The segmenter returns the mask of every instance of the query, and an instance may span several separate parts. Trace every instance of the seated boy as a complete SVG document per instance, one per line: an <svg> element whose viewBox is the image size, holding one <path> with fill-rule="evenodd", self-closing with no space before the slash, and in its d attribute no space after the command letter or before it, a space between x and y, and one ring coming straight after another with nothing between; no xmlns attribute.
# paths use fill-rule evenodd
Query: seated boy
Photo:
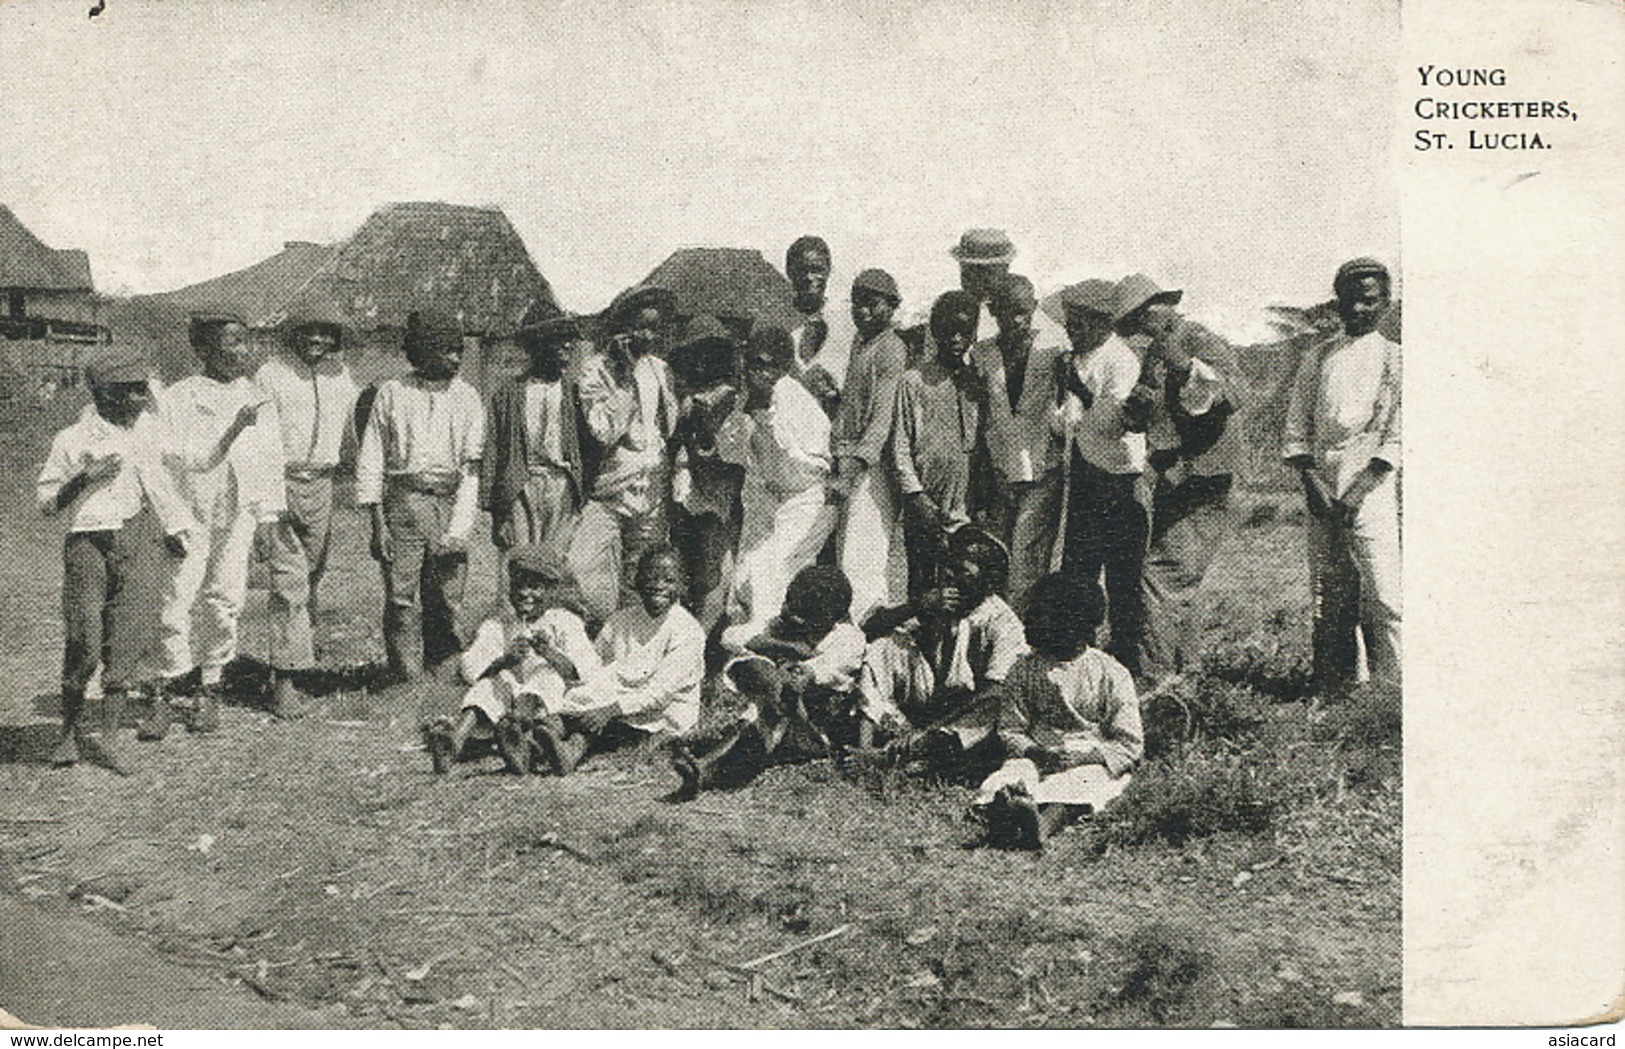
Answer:
<svg viewBox="0 0 1625 1049"><path fill-rule="evenodd" d="M1058 573L1043 577L1032 589L1025 634L1032 651L1017 661L1001 687L996 737L1006 761L982 783L971 809L986 822L989 842L1010 847L1040 849L1043 841L1082 814L1099 811L1123 792L1144 752L1138 700L1131 675L1121 664L1093 644L1104 615L1104 598L1097 582L1075 580Z"/></svg>
<svg viewBox="0 0 1625 1049"><path fill-rule="evenodd" d="M535 724L535 741L547 765L558 776L573 771L594 742L611 743L616 737L683 734L691 731L699 719L701 682L704 672L705 634L696 619L676 601L682 584L677 553L670 545L657 545L646 550L639 561L634 581L638 602L615 611L604 624L596 643L603 669L566 693L558 707Z"/></svg>
<svg viewBox="0 0 1625 1049"><path fill-rule="evenodd" d="M874 729L893 736L893 748L921 758L939 745L953 744L956 753L990 737L994 717L977 713L976 707L1027 650L1021 622L1001 596L1008 567L1008 555L996 538L978 526L966 525L950 535L943 578L914 601L897 608L879 610L866 620L865 629L871 638L861 680L862 711L868 724L860 744L866 746Z"/></svg>
<svg viewBox="0 0 1625 1049"><path fill-rule="evenodd" d="M711 740L690 747L676 746L673 765L684 782L674 798L687 801L709 786L743 786L769 765L828 756L832 746L851 742L856 725L854 700L865 649L864 635L848 620L853 589L843 573L833 566L812 565L802 569L789 584L780 613L761 634L745 643L745 652L729 662L722 674L723 685L745 697L746 705L736 721Z"/></svg>
<svg viewBox="0 0 1625 1049"><path fill-rule="evenodd" d="M529 769L529 755L523 736L539 712L557 709L567 689L600 670L599 656L587 635L574 580L560 556L536 544L513 547L508 558L510 615L491 617L481 624L470 647L460 656L458 670L468 687L457 720L441 716L425 726L425 737L435 773L445 773L453 761L463 758L469 739L496 740L507 770L519 775Z"/></svg>

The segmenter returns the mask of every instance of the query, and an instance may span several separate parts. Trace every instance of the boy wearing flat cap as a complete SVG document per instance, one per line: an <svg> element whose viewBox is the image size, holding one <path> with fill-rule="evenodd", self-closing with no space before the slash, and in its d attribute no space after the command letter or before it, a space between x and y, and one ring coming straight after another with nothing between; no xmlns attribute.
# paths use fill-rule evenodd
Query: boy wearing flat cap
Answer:
<svg viewBox="0 0 1625 1049"><path fill-rule="evenodd" d="M1358 258L1342 265L1333 280L1343 332L1304 355L1293 385L1285 424L1284 459L1300 474L1310 515L1308 546L1315 615L1316 680L1324 689L1367 678L1397 688L1401 675L1401 613L1398 473L1401 451L1400 400L1401 382L1400 347L1378 329L1391 303L1391 278L1386 266L1371 258ZM1327 635L1349 622L1359 622L1369 666L1359 667L1354 637Z"/></svg>
<svg viewBox="0 0 1625 1049"><path fill-rule="evenodd" d="M905 369L908 350L892 323L900 298L895 280L884 269L866 269L857 276L851 290L851 313L858 332L831 438L837 467L831 489L842 510L837 532L837 562L853 586L852 615L858 623L874 608L900 603L906 597L907 561L899 528L898 496L893 475L883 461L891 435L897 388Z"/></svg>
<svg viewBox="0 0 1625 1049"><path fill-rule="evenodd" d="M276 406L283 457L283 480L288 513L269 528L266 535L270 577L270 660L275 672L274 711L281 718L299 717L305 703L295 681L315 665L315 605L317 589L326 567L334 508L334 478L346 445L353 443L353 413L360 390L341 355L342 333L337 323L294 319L286 328L283 352L270 356L254 377Z"/></svg>
<svg viewBox="0 0 1625 1049"><path fill-rule="evenodd" d="M240 613L246 598L249 563L256 533L262 526L274 526L286 516L281 425L274 400L247 375L252 359L243 318L229 313L199 313L190 318L189 339L204 371L169 386L157 399L167 432L166 457L178 490L200 523L187 553L170 575L163 603L159 647L162 674L172 682L186 677L197 667L201 687L186 723L193 732L212 732L218 725L218 691L224 668L237 654ZM147 741L162 738L167 728L167 707L159 702L152 718L137 734Z"/></svg>
<svg viewBox="0 0 1625 1049"><path fill-rule="evenodd" d="M371 552L382 568L386 600L383 633L392 674L407 682L463 649L459 621L466 584L468 540L478 509L479 465L485 442L485 412L479 392L458 376L463 356L463 334L457 318L426 310L413 312L407 317L404 347L413 373L381 383L361 441L356 470L356 501L371 515Z"/></svg>
<svg viewBox="0 0 1625 1049"><path fill-rule="evenodd" d="M189 507L179 498L162 458L163 428L149 410L148 364L131 351L110 348L84 368L93 399L77 420L56 434L35 486L38 503L45 515L67 514L68 528L63 547L63 614L65 639L61 691L62 734L49 759L54 766L72 765L80 755L123 773L126 769L112 744L129 694L142 675L142 661L152 647L156 624L151 609L165 558L184 557L187 536L197 525ZM98 666L102 672L103 704L99 719L87 716L85 691Z"/></svg>

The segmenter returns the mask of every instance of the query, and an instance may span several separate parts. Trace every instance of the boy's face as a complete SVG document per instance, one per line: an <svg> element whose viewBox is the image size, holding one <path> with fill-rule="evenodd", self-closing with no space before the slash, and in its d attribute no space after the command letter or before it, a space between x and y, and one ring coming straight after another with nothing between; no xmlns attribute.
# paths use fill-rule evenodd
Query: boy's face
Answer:
<svg viewBox="0 0 1625 1049"><path fill-rule="evenodd" d="M531 375L543 378L555 378L562 372L566 339L549 338L529 344L528 351Z"/></svg>
<svg viewBox="0 0 1625 1049"><path fill-rule="evenodd" d="M968 554L962 554L949 565L949 582L959 590L964 607L967 611L979 604L986 595L988 583L982 563Z"/></svg>
<svg viewBox="0 0 1625 1049"><path fill-rule="evenodd" d="M521 571L510 571L509 598L516 613L526 621L535 619L550 607L554 586L552 582L533 573Z"/></svg>
<svg viewBox="0 0 1625 1049"><path fill-rule="evenodd" d="M438 333L427 336L415 347L410 359L414 367L423 378L433 380L449 380L459 372L463 354L463 343L460 336L442 333Z"/></svg>
<svg viewBox="0 0 1625 1049"><path fill-rule="evenodd" d="M1178 310L1172 305L1165 303L1153 303L1145 306L1136 312L1129 326L1133 334L1143 340L1151 347L1164 347L1172 335L1180 318Z"/></svg>
<svg viewBox="0 0 1625 1049"><path fill-rule="evenodd" d="M308 366L315 367L328 356L338 351L338 342L331 332L320 329L308 329L298 333L295 338L294 351L298 358Z"/></svg>
<svg viewBox="0 0 1625 1049"><path fill-rule="evenodd" d="M931 328L938 360L949 368L957 368L965 363L971 346L975 340L978 323L977 314L964 310L956 310L947 316L936 316L932 318Z"/></svg>
<svg viewBox="0 0 1625 1049"><path fill-rule="evenodd" d="M1079 353L1091 351L1101 345L1111 333L1112 325L1110 316L1087 309L1075 308L1067 310L1065 327L1068 338L1074 351Z"/></svg>
<svg viewBox="0 0 1625 1049"><path fill-rule="evenodd" d="M658 556L651 559L641 567L636 582L636 588L645 612L656 619L670 609L677 599L679 586L679 573L675 559L669 556Z"/></svg>
<svg viewBox="0 0 1625 1049"><path fill-rule="evenodd" d="M1338 309L1346 334L1356 337L1368 334L1375 329L1390 305L1390 294L1386 280L1376 276L1367 276L1347 283L1338 291Z"/></svg>
<svg viewBox="0 0 1625 1049"><path fill-rule="evenodd" d="M789 268L788 277L792 287L796 307L804 312L810 312L822 308L825 301L831 268L829 256L815 250L802 252Z"/></svg>
<svg viewBox="0 0 1625 1049"><path fill-rule="evenodd" d="M970 264L960 263L960 281L962 290L985 302L1008 272L1009 267L1008 263L987 264L983 263Z"/></svg>
<svg viewBox="0 0 1625 1049"><path fill-rule="evenodd" d="M131 427L150 401L150 393L147 383L143 382L94 383L91 390L98 414L112 424L125 428Z"/></svg>
<svg viewBox="0 0 1625 1049"><path fill-rule="evenodd" d="M851 304L852 318L859 334L865 339L872 339L886 329L892 322L896 306L888 296L867 288L855 288L852 293Z"/></svg>
<svg viewBox="0 0 1625 1049"><path fill-rule="evenodd" d="M229 381L247 374L251 362L245 327L241 324L232 322L224 325L219 329L218 346L204 348L201 354L205 372L214 378Z"/></svg>
<svg viewBox="0 0 1625 1049"><path fill-rule="evenodd" d="M660 310L651 306L644 306L630 315L626 321L623 333L628 339L631 351L634 357L640 357L656 351L664 318Z"/></svg>
<svg viewBox="0 0 1625 1049"><path fill-rule="evenodd" d="M1029 293L1018 293L1010 295L999 295L990 304L990 310L1001 334L1009 338L1020 337L1031 331L1033 319L1037 306L1035 298Z"/></svg>
<svg viewBox="0 0 1625 1049"><path fill-rule="evenodd" d="M773 388L781 377L788 373L782 362L769 353L747 350L744 363L744 378L749 398L754 404L764 404L770 400Z"/></svg>

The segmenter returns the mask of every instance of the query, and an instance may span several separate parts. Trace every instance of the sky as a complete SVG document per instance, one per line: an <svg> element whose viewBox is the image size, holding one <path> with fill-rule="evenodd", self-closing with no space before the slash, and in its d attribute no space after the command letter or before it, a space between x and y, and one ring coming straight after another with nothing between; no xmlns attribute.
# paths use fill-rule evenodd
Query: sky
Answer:
<svg viewBox="0 0 1625 1049"><path fill-rule="evenodd" d="M502 206L567 309L596 310L682 245L760 247L776 264L797 234L821 233L833 246L837 287L867 265L890 269L914 310L958 279L948 250L966 227L1005 228L1041 293L1072 280L1141 271L1185 291L1189 312L1235 338L1258 337L1267 303L1321 301L1339 261L1372 252L1398 266L1399 202L1393 177L1399 20L1397 0L1315 0L1308 2L1073 0L777 2L773 0L472 0L451 4L389 0L114 0L92 21L87 0L0 0L0 197L50 246L87 249L101 291L162 292L257 262L289 240L340 241L383 203L416 199Z"/></svg>

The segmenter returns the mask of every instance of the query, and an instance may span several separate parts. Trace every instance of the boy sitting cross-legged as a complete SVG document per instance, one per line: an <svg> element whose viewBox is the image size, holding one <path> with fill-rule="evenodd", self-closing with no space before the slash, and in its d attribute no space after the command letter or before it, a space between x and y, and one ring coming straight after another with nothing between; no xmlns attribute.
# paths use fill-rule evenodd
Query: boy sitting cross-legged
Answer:
<svg viewBox="0 0 1625 1049"><path fill-rule="evenodd" d="M724 686L740 694L748 702L736 721L711 740L688 748L680 743L674 749L674 766L683 781L673 800L689 800L709 786L743 786L769 765L828 756L834 746L853 743L857 732L856 692L866 645L862 632L849 621L853 589L841 570L829 565L812 565L802 569L790 582L781 610L764 632L746 642L744 653L731 660L722 671Z"/></svg>
<svg viewBox="0 0 1625 1049"><path fill-rule="evenodd" d="M990 844L1038 849L1045 839L1081 815L1099 811L1125 791L1144 750L1138 700L1131 675L1120 663L1094 645L1095 633L1104 617L1104 599L1098 584L1055 573L1044 577L1032 589L1025 632L1032 651L1018 660L1001 686L996 732L1005 763L982 783L971 808L985 823Z"/></svg>
<svg viewBox="0 0 1625 1049"><path fill-rule="evenodd" d="M469 685L457 718L439 717L425 726L425 739L436 774L446 772L452 762L461 759L471 739L495 739L507 770L520 775L530 768L529 729L539 713L558 708L567 688L598 672L601 663L587 635L576 585L561 556L542 547L528 543L511 549L508 560L510 615L490 618L481 624L472 643L459 659L460 675Z"/></svg>
<svg viewBox="0 0 1625 1049"><path fill-rule="evenodd" d="M700 687L704 672L705 634L693 615L676 602L682 583L678 555L670 545L655 545L640 557L634 581L638 601L611 614L595 641L603 669L566 693L558 707L536 721L533 737L547 765L557 776L571 773L594 744L603 747L628 738L685 734L694 728L700 714Z"/></svg>

